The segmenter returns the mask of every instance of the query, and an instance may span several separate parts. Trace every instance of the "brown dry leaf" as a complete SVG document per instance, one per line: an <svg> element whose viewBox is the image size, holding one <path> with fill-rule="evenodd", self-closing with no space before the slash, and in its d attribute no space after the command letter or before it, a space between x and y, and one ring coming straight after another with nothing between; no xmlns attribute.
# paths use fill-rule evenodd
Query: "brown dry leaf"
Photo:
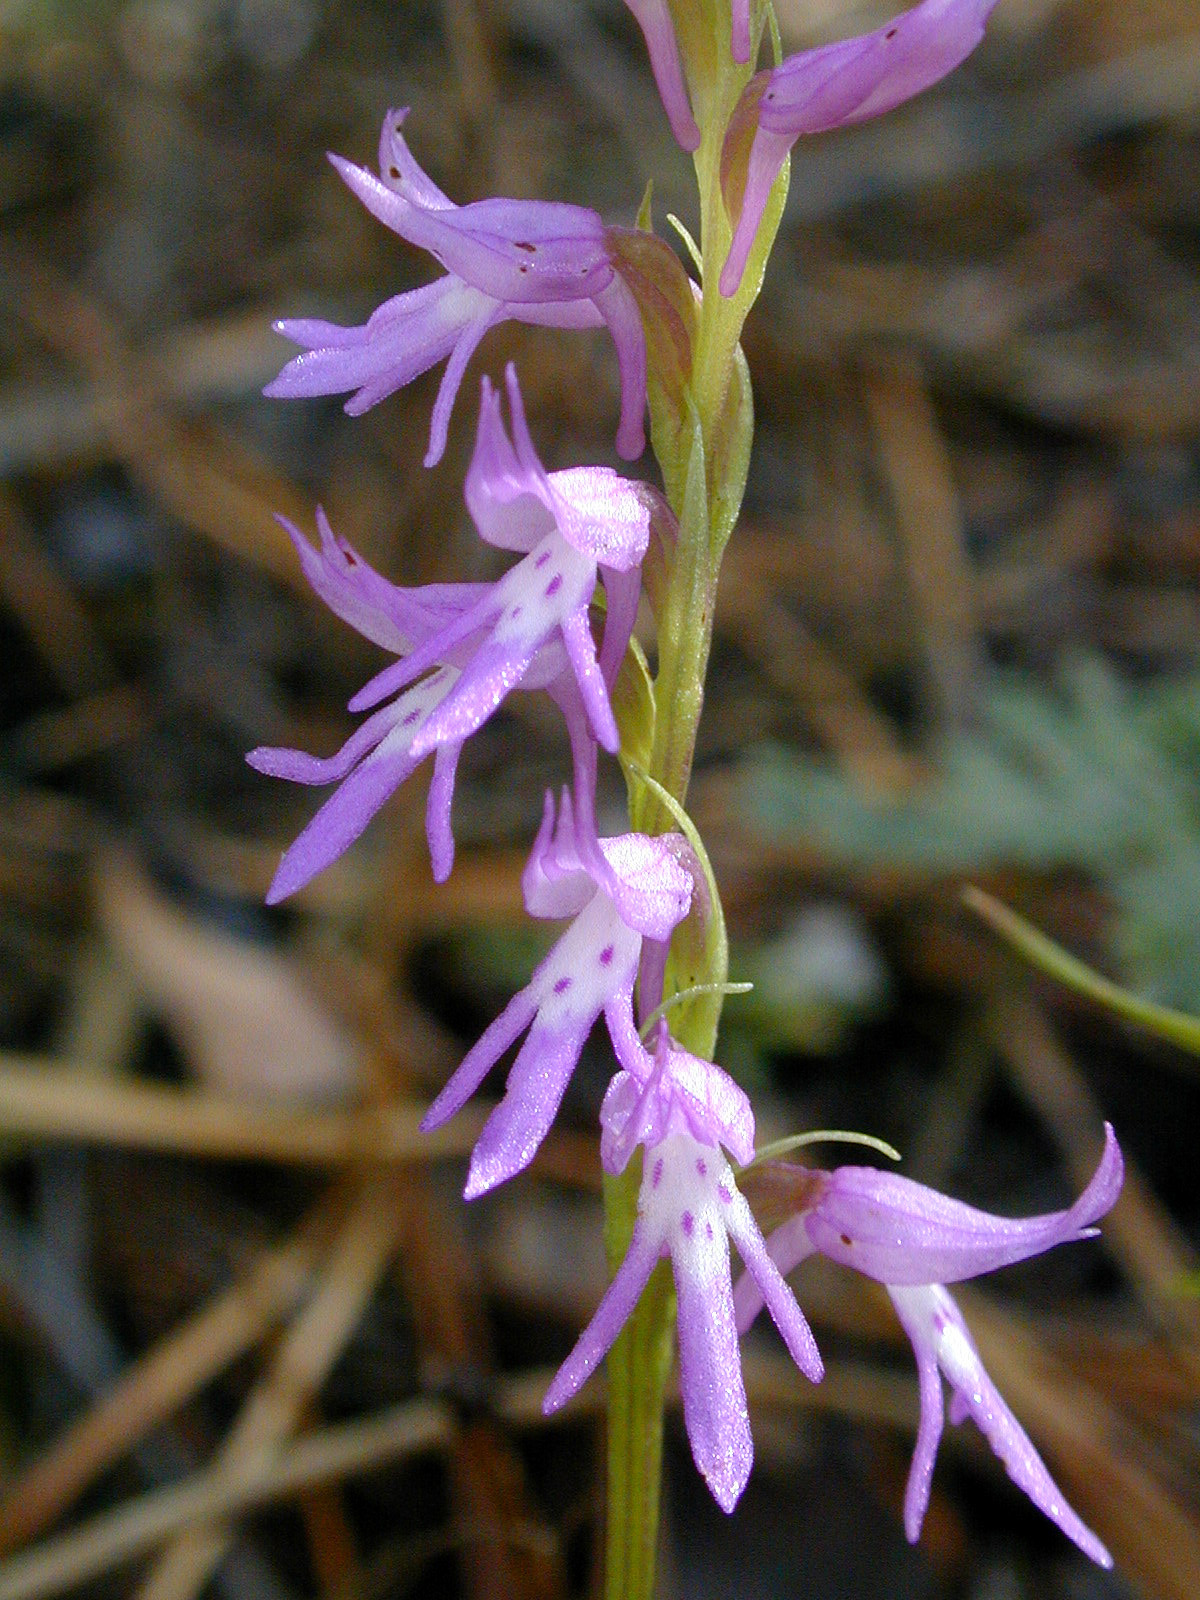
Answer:
<svg viewBox="0 0 1200 1600"><path fill-rule="evenodd" d="M98 914L111 940L180 1044L193 1071L208 1088L245 1098L328 1103L349 1099L360 1080L361 1060L353 1040L304 985L284 956L218 931L165 902L131 859L112 856L100 864L95 877Z"/></svg>

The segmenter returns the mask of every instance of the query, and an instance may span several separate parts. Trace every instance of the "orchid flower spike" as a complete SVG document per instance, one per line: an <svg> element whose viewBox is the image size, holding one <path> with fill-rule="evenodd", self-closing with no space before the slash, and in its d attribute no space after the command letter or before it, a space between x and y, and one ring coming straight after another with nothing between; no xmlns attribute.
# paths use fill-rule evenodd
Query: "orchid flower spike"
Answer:
<svg viewBox="0 0 1200 1600"><path fill-rule="evenodd" d="M1064 1500L1033 1445L991 1382L959 1309L944 1286L1030 1257L1059 1244L1095 1236L1095 1222L1114 1205L1123 1181L1123 1161L1111 1127L1106 1125L1105 1147L1092 1181L1068 1210L1016 1221L982 1212L896 1174L863 1167L842 1167L829 1174L805 1173L799 1183L807 1206L773 1233L766 1247L784 1275L816 1251L885 1285L912 1344L918 1365L921 1413L916 1446L905 1497L905 1529L910 1542L916 1542L928 1503L932 1474L943 1425L943 1375L951 1387L951 1421L972 1416L1015 1483L1089 1557L1105 1568L1113 1564L1107 1549ZM752 1279L744 1277L735 1290L738 1325L744 1332L762 1305L762 1295Z"/></svg>
<svg viewBox="0 0 1200 1600"><path fill-rule="evenodd" d="M272 904L295 892L346 850L395 789L431 752L436 757L427 808L427 830L435 880L443 881L452 869L454 846L450 818L455 772L462 745L495 711L510 690L547 688L572 721L613 751L619 743L606 680L615 677L632 629L653 504L653 492L599 465L546 473L532 448L514 368L506 370L514 443L504 431L499 398L485 377L477 443L464 491L479 534L489 543L525 556L497 582L402 589L388 583L334 535L320 512L321 552L286 523L309 581L326 604L368 637L401 655L351 699L350 710L376 709L335 756L323 760L292 750L257 748L246 758L257 770L299 783L341 784L285 854L267 896ZM609 604L604 641L598 658L587 614L600 572L605 578Z"/></svg>
<svg viewBox="0 0 1200 1600"><path fill-rule="evenodd" d="M389 111L383 125L379 151L380 176L331 154L330 159L342 179L373 215L412 244L431 252L447 271L444 278L384 302L363 326L349 328L309 318L276 322L276 330L304 348L263 392L270 397L294 398L354 391L345 410L357 416L444 359L449 359L433 410L426 466L434 466L444 453L450 414L468 362L488 329L507 319L563 328L609 327L616 347L621 381L621 411L616 445L623 458L635 459L644 449L643 413L646 401L646 350L639 310L610 253L605 226L597 213L576 205L496 198L456 207L413 159L401 131L408 109Z"/></svg>
<svg viewBox="0 0 1200 1600"><path fill-rule="evenodd" d="M701 135L690 106L668 0L625 0L643 32L653 74L674 136L684 150L693 151L699 146ZM738 63L749 61L751 45L750 18L750 0L732 0L732 55Z"/></svg>
<svg viewBox="0 0 1200 1600"><path fill-rule="evenodd" d="M603 1011L618 1061L639 1070L645 1059L633 1015L633 993L644 943L665 944L690 907L694 880L682 860L687 848L678 836L625 835L597 841L579 821L579 813L591 814L594 796L577 808L565 789L557 819L551 794L547 795L543 821L522 881L526 908L533 917L575 919L521 991L483 1034L430 1107L421 1125L427 1131L442 1125L464 1105L505 1050L529 1030L508 1076L506 1093L489 1118L472 1153L464 1197L474 1199L528 1166L551 1124L592 1027Z"/></svg>
<svg viewBox="0 0 1200 1600"><path fill-rule="evenodd" d="M746 1095L720 1068L687 1053L671 1039L664 1024L659 1027L654 1058L639 1071L624 1070L613 1079L602 1106L602 1161L609 1174L622 1172L636 1146L643 1146L642 1184L630 1248L593 1317L545 1395L542 1408L549 1414L571 1399L597 1367L632 1312L658 1260L670 1256L677 1291L680 1380L686 1426L695 1462L721 1508L731 1512L748 1480L753 1452L734 1312L729 1245L733 1241L799 1368L815 1382L824 1371L810 1328L771 1258L721 1145L743 1164L753 1156L755 1120Z"/></svg>
<svg viewBox="0 0 1200 1600"><path fill-rule="evenodd" d="M805 51L786 59L778 68L757 74L747 86L731 120L723 155L722 183L735 232L719 283L721 292L728 297L738 290L773 184L790 149L801 135L826 131L879 116L921 92L957 67L982 40L985 24L997 0L925 0L870 33Z"/></svg>

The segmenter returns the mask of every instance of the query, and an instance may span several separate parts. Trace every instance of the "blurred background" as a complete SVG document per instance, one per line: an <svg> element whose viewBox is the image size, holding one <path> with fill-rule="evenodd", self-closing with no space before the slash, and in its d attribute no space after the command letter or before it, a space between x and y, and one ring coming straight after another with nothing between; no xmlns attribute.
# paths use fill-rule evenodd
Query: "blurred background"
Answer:
<svg viewBox="0 0 1200 1600"><path fill-rule="evenodd" d="M322 159L326 148L370 165L385 109L408 103L413 153L457 201L496 193L584 202L628 223L653 176L656 220L696 221L687 163L670 140L631 16L617 0L0 0L0 1481L0 1596L545 1597L594 1593L602 1463L599 1380L567 1416L544 1423L539 1395L603 1288L595 1115L610 1066L598 1041L531 1176L466 1210L458 1199L476 1114L421 1140L419 1110L546 946L522 917L518 878L547 786L568 769L555 717L518 695L466 749L457 792L455 874L435 893L422 834L425 775L410 780L345 860L277 912L261 903L276 862L320 796L252 774L242 755L258 743L332 752L353 727L344 705L381 659L307 593L275 511L312 530L314 503L389 578L418 583L494 573L460 502L479 374L518 361L535 440L548 465L611 460L617 377L608 341L507 325L489 336L467 379L441 467L421 468L436 372L354 422L332 401L269 403L258 394L292 350L269 329L280 314L355 322L432 268L363 212ZM728 553L692 804L727 899L734 976L758 987L727 1007L720 1057L752 1093L765 1139L808 1127L863 1129L895 1143L910 1175L1012 1215L1062 1207L1088 1176L1111 1117L1132 1172L1103 1238L969 1286L961 1297L990 1370L1075 1505L1115 1551L1116 1574L1095 1571L1020 1497L971 1427L948 1430L921 1545L905 1545L899 1517L918 1404L911 1353L880 1294L816 1265L799 1282L830 1370L814 1392L764 1329L746 1345L759 1460L735 1518L713 1508L670 1421L662 1595L825 1600L1194 1600L1200 1589L1199 1067L1030 974L960 902L964 883L982 884L1098 969L1153 999L1200 1012L1200 12L1193 0L999 0L984 47L945 84L896 116L798 147L781 241L746 337L760 423L743 520ZM877 25L889 9L845 0L777 0L789 50Z"/></svg>

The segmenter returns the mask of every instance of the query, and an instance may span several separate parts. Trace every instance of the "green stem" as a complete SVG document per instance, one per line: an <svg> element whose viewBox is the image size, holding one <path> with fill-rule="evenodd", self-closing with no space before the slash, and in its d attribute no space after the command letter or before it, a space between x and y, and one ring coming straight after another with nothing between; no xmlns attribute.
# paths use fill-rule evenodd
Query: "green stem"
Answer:
<svg viewBox="0 0 1200 1600"><path fill-rule="evenodd" d="M718 81L711 84L695 163L700 195L703 292L693 353L691 430L685 429L682 459L660 462L665 482L675 487L672 507L679 523L678 541L659 615L654 731L646 771L680 808L686 800L703 702L720 560L740 505L752 429L751 393L737 342L755 290L724 300L716 285L732 235L720 190L720 156L725 129L750 72L733 64L726 43L720 43ZM608 1600L652 1600L657 1546L665 1392L674 1353L675 1299L669 1265L661 1261L608 1358L608 1507L605 1593ZM708 988L702 1003L679 1006L672 1027L681 1046L703 1056L712 1055L727 972L723 914L710 876L708 919L699 971L689 971L684 983ZM610 1272L615 1272L628 1248L637 1214L641 1162L634 1160L621 1176L605 1181L605 1236ZM645 785L631 787L631 821L640 831L659 832L675 825L663 799ZM718 32L728 41L728 6L715 6Z"/></svg>
<svg viewBox="0 0 1200 1600"><path fill-rule="evenodd" d="M608 1420L608 1499L605 1600L650 1600L654 1587L658 1534L665 1391L672 1364L675 1303L673 1283L667 1262L660 1262L607 1360L609 1395ZM640 1162L633 1161L620 1177L605 1179L606 1241L610 1272L614 1272L625 1254L635 1218L641 1173Z"/></svg>

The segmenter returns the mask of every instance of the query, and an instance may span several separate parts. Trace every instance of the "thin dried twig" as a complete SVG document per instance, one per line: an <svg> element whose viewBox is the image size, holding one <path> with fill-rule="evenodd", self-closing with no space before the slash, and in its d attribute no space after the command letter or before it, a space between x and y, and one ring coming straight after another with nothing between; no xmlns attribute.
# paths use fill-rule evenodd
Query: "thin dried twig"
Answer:
<svg viewBox="0 0 1200 1600"><path fill-rule="evenodd" d="M213 1158L305 1165L337 1165L369 1159L389 1163L419 1162L466 1154L478 1135L483 1116L469 1107L446 1127L425 1135L418 1127L425 1108L413 1100L394 1100L385 1106L357 1111L303 1111L248 1105L243 1100L143 1084L97 1082L88 1078L85 1063L0 1051L0 1134L31 1139L110 1144Z"/></svg>
<svg viewBox="0 0 1200 1600"><path fill-rule="evenodd" d="M118 1382L9 1486L0 1507L0 1555L28 1541L57 1518L97 1477L254 1344L297 1303L307 1284L329 1229L329 1204L325 1202L285 1244L269 1252L242 1278L127 1369Z"/></svg>
<svg viewBox="0 0 1200 1600"><path fill-rule="evenodd" d="M47 1545L9 1561L0 1571L0 1600L32 1600L59 1593L137 1557L184 1530L207 1523L215 1523L297 1493L426 1450L444 1447L455 1428L452 1409L444 1403L416 1399L365 1420L321 1431L298 1442L269 1469L255 1478L215 1470L173 1487L143 1496Z"/></svg>
<svg viewBox="0 0 1200 1600"><path fill-rule="evenodd" d="M1200 1533L1190 1512L1158 1482L1147 1466L1157 1455L1151 1441L1120 1417L1085 1379L1058 1360L1026 1329L1015 1312L1001 1309L980 1294L955 1288L990 1373L1018 1415L1049 1454L1077 1508L1111 1546L1119 1567L1154 1600L1193 1600L1200 1591Z"/></svg>
<svg viewBox="0 0 1200 1600"><path fill-rule="evenodd" d="M310 1300L288 1329L267 1372L249 1398L217 1456L213 1474L249 1484L258 1481L275 1461L282 1443L295 1427L353 1332L395 1248L399 1226L395 1184L388 1178L367 1178L332 1249L323 1274ZM229 1524L216 1519L192 1524L170 1545L138 1591L139 1600L187 1600L199 1593L221 1561L233 1534Z"/></svg>

